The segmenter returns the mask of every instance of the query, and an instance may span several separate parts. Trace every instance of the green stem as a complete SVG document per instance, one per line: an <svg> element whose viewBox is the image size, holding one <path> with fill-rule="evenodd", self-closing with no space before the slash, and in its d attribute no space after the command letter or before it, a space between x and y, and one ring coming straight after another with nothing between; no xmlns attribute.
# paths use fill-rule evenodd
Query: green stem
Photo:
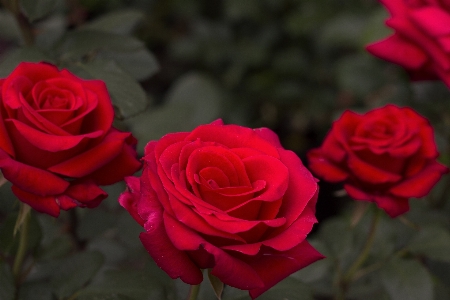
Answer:
<svg viewBox="0 0 450 300"><path fill-rule="evenodd" d="M187 300L196 300L200 290L200 284L198 285L191 285L189 290L189 294Z"/></svg>
<svg viewBox="0 0 450 300"><path fill-rule="evenodd" d="M382 210L376 208L372 221L369 233L367 239L359 256L351 266L344 277L345 282L351 282L353 276L367 259L374 241L377 227L382 214Z"/></svg>
<svg viewBox="0 0 450 300"><path fill-rule="evenodd" d="M19 284L21 276L22 267L26 252L28 244L28 237L29 221L30 217L28 212L26 216L24 218L19 230L20 237L19 238L19 244L17 254L16 254L13 266L13 273L17 284ZM21 211L25 210L24 206L27 205L22 203L21 204ZM20 218L20 213L19 216Z"/></svg>
<svg viewBox="0 0 450 300"><path fill-rule="evenodd" d="M370 253L375 237L376 230L382 215L383 211L375 207L375 212L374 210L372 221L367 238L361 252L357 258L353 263L348 270L343 276L339 284L339 286L335 300L345 300L345 295L347 291L349 285L353 280L355 274L366 261Z"/></svg>

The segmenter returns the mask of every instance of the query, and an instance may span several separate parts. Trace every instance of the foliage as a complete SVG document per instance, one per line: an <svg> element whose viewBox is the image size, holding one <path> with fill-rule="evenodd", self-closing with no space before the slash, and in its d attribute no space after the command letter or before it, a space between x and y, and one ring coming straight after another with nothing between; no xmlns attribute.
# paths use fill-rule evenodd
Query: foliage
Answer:
<svg viewBox="0 0 450 300"><path fill-rule="evenodd" d="M138 148L141 154L146 143L172 131L190 130L200 124L222 118L229 122L253 127L266 126L278 132L283 146L303 157L307 150L319 145L334 120L346 109L364 111L389 103L412 106L428 118L434 127L442 163L450 164L449 91L441 82L410 82L405 72L398 67L371 57L364 50L364 45L389 34L383 23L387 15L377 1L299 0L201 0L94 0L90 1L26 0L3 0L0 9L0 78L6 77L20 61L46 61L68 69L81 77L105 80L116 109L117 127L132 131L139 141ZM425 199L413 200L411 211L400 218L381 217L367 259L349 276L349 271L365 244L374 212L372 207L363 209L359 223L355 202L339 193L341 186L322 183L317 212L319 223L310 241L327 258L289 276L258 299L332 299L344 291L349 299L418 299L450 300L450 202L447 176ZM58 220L32 211L29 225L30 231L22 274L14 274L13 267L19 237L12 234L20 210L7 182L0 190L0 299L143 299L166 300L185 299L189 287L178 280L173 281L153 263L139 241L140 226L117 203L118 196L124 189L123 182L106 188L110 196L96 209L79 209L62 213ZM218 290L217 283L210 287L206 271L198 299L215 299ZM223 300L249 300L246 292L225 286L222 295Z"/></svg>

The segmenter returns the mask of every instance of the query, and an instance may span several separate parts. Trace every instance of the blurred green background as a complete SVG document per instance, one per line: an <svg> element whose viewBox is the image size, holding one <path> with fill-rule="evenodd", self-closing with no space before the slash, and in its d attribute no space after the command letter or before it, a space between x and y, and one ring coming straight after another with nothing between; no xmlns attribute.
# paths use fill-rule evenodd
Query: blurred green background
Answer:
<svg viewBox="0 0 450 300"><path fill-rule="evenodd" d="M383 25L388 14L378 1L371 0L44 0L23 0L22 7L31 22L36 38L35 45L25 47L16 20L0 5L0 76L5 77L21 61L50 61L83 77L104 79L117 109L116 127L132 131L139 141L138 148L141 155L147 142L172 131L187 131L221 117L226 122L252 127L269 127L279 135L282 145L298 154L306 165L305 153L321 144L333 121L347 109L361 112L390 103L412 107L428 118L434 126L442 163L450 163L450 92L441 82L410 82L407 73L399 67L372 57L364 49L365 45L389 35L391 31ZM40 214L35 217L37 241L29 247L37 251L37 269L21 293L21 299L45 299L57 289L57 299L66 299L89 281L96 272L87 268L80 279L58 280L61 265L73 266L81 261L88 265L103 267L85 293L85 298L116 292L130 297L102 298L108 299L175 299L173 285L149 260L137 237L141 229L117 203L117 197L125 189L122 182L106 189L110 195L96 210L79 209L63 213L57 221ZM17 205L7 185L1 188L0 213L0 253L13 254L17 246L9 233L15 221ZM342 186L321 182L317 215L320 222L338 214L351 200L338 194ZM139 273L120 270L124 266L141 268L143 264L148 267ZM442 208L446 199L437 197L433 203ZM67 256L81 249L95 252ZM186 287L176 281L179 292L184 295ZM439 196L449 179L437 187ZM6 275L0 263L0 279ZM145 288L152 281L154 289ZM275 291L269 298L277 300ZM305 288L297 284L297 289Z"/></svg>

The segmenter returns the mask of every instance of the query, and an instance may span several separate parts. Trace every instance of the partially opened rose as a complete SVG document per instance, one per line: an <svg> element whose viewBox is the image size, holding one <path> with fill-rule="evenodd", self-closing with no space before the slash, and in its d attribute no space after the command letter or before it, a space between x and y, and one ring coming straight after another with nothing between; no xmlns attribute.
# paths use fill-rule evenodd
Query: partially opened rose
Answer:
<svg viewBox="0 0 450 300"><path fill-rule="evenodd" d="M201 269L208 269L224 283L237 288L249 291L253 299L290 274L323 257L305 239L316 221L315 210L318 188L316 181L295 154L282 148L276 135L268 129L251 129L234 125L224 125L220 120L211 124L200 126L192 131L169 134L157 141L149 142L145 149L144 168L141 178L131 177L126 179L129 190L119 197L120 202L145 229L139 238L156 263L173 278L179 278L189 284L199 284L203 277Z"/></svg>
<svg viewBox="0 0 450 300"><path fill-rule="evenodd" d="M367 46L367 50L372 54L383 59L400 65L408 71L412 78L416 80L441 78L450 87L450 1L446 0L440 1L418 0L381 0L380 2L389 10L391 17L386 21L386 25L394 30L393 34L385 39Z"/></svg>
<svg viewBox="0 0 450 300"><path fill-rule="evenodd" d="M119 181L132 174L140 168L140 164L136 157L135 147L136 141L131 133L121 132L112 127L114 112L105 84L98 80L82 80L66 70L59 71L55 66L44 63L21 63L8 77L0 80L0 168L5 178L11 182L13 192L19 199L37 210L57 217L61 209L69 209L77 206L86 207L95 207L108 195L97 185L108 185Z"/></svg>
<svg viewBox="0 0 450 300"><path fill-rule="evenodd" d="M320 148L311 150L308 155L310 169L321 178L331 182L344 182L344 188L353 199L374 202L388 213L392 218L409 211L408 199L414 197L422 197L428 194L431 189L444 173L448 172L448 168L437 162L438 153L436 148L432 127L427 120L408 107L402 108L392 105L388 105L382 108L376 109L362 115L347 111L334 124Z"/></svg>

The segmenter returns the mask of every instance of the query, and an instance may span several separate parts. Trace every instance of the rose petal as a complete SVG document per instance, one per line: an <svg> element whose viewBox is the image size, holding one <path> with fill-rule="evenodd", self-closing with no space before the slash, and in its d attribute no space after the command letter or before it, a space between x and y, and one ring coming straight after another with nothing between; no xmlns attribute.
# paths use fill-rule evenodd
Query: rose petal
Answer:
<svg viewBox="0 0 450 300"><path fill-rule="evenodd" d="M100 144L70 159L49 168L50 171L69 177L78 178L85 176L99 169L104 166L115 158L121 154L126 139L130 137L131 133L121 132L113 128L112 128L102 141Z"/></svg>
<svg viewBox="0 0 450 300"><path fill-rule="evenodd" d="M56 152L74 148L85 140L97 138L103 134L103 132L99 131L92 132L87 134L75 136L57 136L44 133L28 126L16 120L12 119L7 120L7 125L11 124L13 126L7 126L10 128L10 132L15 129L18 133L15 135L20 135L31 144L36 148L51 152Z"/></svg>
<svg viewBox="0 0 450 300"><path fill-rule="evenodd" d="M426 196L430 191L435 184L439 181L443 174L448 173L449 169L445 166L439 163L434 161L430 161L428 165L422 170L414 176L405 179L390 189L389 192L396 196L405 198L409 198L413 197L418 198Z"/></svg>
<svg viewBox="0 0 450 300"><path fill-rule="evenodd" d="M174 215L178 221L182 223L186 226L197 232L201 233L210 237L216 237L225 240L242 243L246 241L238 235L220 230L214 227L200 214L196 210L191 207L189 207L179 201L172 201L172 206Z"/></svg>
<svg viewBox="0 0 450 300"><path fill-rule="evenodd" d="M254 198L254 200L275 201L281 198L285 194L287 187L288 189L289 175L288 168L278 159L271 156L263 155L255 156L248 157L242 160L245 166L249 180L253 182L260 180L265 182L266 184L264 191Z"/></svg>
<svg viewBox="0 0 450 300"><path fill-rule="evenodd" d="M255 133L252 129L235 125L225 125L221 126L215 125L201 125L192 131L185 139L193 141L199 139L204 142L213 142L221 144L229 148L241 148L246 147L251 148L255 148L271 156L277 157L278 154L275 147L269 142L259 136L259 134Z"/></svg>
<svg viewBox="0 0 450 300"><path fill-rule="evenodd" d="M396 32L407 40L409 40L414 44L419 46L423 52L427 54L427 56L433 58L433 62L437 64L441 69L448 70L450 67L450 61L447 56L447 55L436 42L428 36L423 33L420 29L415 26L406 18L394 18L386 21L385 23L390 27L397 31ZM410 56L409 59L413 59Z"/></svg>
<svg viewBox="0 0 450 300"><path fill-rule="evenodd" d="M262 138L269 142L274 146L278 148L283 148L280 142L279 138L277 134L271 130L267 128L258 128L252 130L259 135Z"/></svg>
<svg viewBox="0 0 450 300"><path fill-rule="evenodd" d="M394 218L400 215L409 211L409 206L408 199L406 198L391 196L388 195L384 196L380 196L376 195L378 196L374 196L374 200L373 200L377 205L380 208L386 211L387 214L392 218Z"/></svg>
<svg viewBox="0 0 450 300"><path fill-rule="evenodd" d="M252 179L247 177L248 171L246 173L246 167L242 160L234 153L222 147L212 146L206 146L194 150L189 157L188 163L186 167L186 176L190 184L194 186L195 182L194 175L199 173L203 169L209 167L216 167L223 171L228 177L231 186L251 186Z"/></svg>
<svg viewBox="0 0 450 300"><path fill-rule="evenodd" d="M286 223L286 219L282 217L273 219L265 220L245 220L238 218L232 216L227 214L215 212L210 212L210 214L201 214L202 218L208 223L215 228L221 231L234 234L246 232L262 224L268 227L278 227L282 226ZM201 213L200 211L196 213Z"/></svg>
<svg viewBox="0 0 450 300"><path fill-rule="evenodd" d="M24 76L26 77L34 83L44 80L59 76L59 72L58 68L51 64L45 63L39 63L39 64L28 62L21 62L10 74L6 79L7 83L17 77Z"/></svg>
<svg viewBox="0 0 450 300"><path fill-rule="evenodd" d="M70 184L61 178L47 171L24 164L9 157L4 151L0 149L0 167L5 178L22 190L31 193L41 196L47 196L60 194L64 192ZM39 178L39 180L35 179Z"/></svg>
<svg viewBox="0 0 450 300"><path fill-rule="evenodd" d="M65 192L64 195L76 200L79 206L92 208L98 206L102 200L103 200L109 195L105 192L92 181L86 181L84 182L80 182L72 183Z"/></svg>
<svg viewBox="0 0 450 300"><path fill-rule="evenodd" d="M201 246L209 253L214 256L214 262L215 264L211 271L213 275L217 276L222 282L237 288L248 289L262 286L262 283L259 277L253 269L244 262L242 260L234 258L224 251L212 245L195 233L184 226L172 217L167 214L164 214L164 221L167 234L177 249L184 250L198 250Z"/></svg>
<svg viewBox="0 0 450 300"><path fill-rule="evenodd" d="M279 211L278 216L282 216L287 219L285 226L274 231L276 232L280 232L290 226L294 221L298 219L307 205L315 206L317 200L318 186L317 181L302 163L296 154L291 151L285 150L279 150L280 160L289 168L289 179L288 188L283 197L282 204Z"/></svg>
<svg viewBox="0 0 450 300"><path fill-rule="evenodd" d="M351 197L356 200L359 200L372 201L372 196L354 185L347 183L348 184L344 184L344 188L350 197Z"/></svg>
<svg viewBox="0 0 450 300"><path fill-rule="evenodd" d="M374 184L389 183L398 182L401 178L401 176L381 169L362 160L355 155L350 155L347 160L348 166L350 170L359 180Z"/></svg>
<svg viewBox="0 0 450 300"><path fill-rule="evenodd" d="M99 185L108 185L113 184L122 180L125 176L136 173L141 167L143 165L136 159L137 153L133 146L136 141L134 137L130 135L125 141L121 152L112 160L104 166L90 174L88 178L92 179Z"/></svg>
<svg viewBox="0 0 450 300"><path fill-rule="evenodd" d="M30 193L23 190L13 185L12 190L15 196L21 201L29 205L34 209L39 212L45 213L50 215L54 217L58 217L60 212L60 208L56 201L55 196L42 196Z"/></svg>
<svg viewBox="0 0 450 300"><path fill-rule="evenodd" d="M78 206L79 206L77 201L65 195L60 195L55 198L55 199L60 208L64 210L69 210Z"/></svg>
<svg viewBox="0 0 450 300"><path fill-rule="evenodd" d="M286 251L291 249L303 242L312 229L313 225L318 222L314 216L314 212L310 209L306 209L303 217L301 217L285 230L278 234L271 236L270 233L268 239L254 243L239 244L220 247L223 249L234 251L247 255L255 255L259 252L262 245L266 246L278 251Z"/></svg>
<svg viewBox="0 0 450 300"><path fill-rule="evenodd" d="M417 25L423 30L425 34L429 35L432 37L437 37L446 35L450 34L450 16L449 12L442 9L443 8L428 6L430 7L424 7L420 9L412 10L409 14L409 16L414 22Z"/></svg>
<svg viewBox="0 0 450 300"><path fill-rule="evenodd" d="M85 116L83 121L83 125L80 132L91 132L93 128L106 132L111 128L114 117L114 112L111 100L105 84L103 81L97 80L82 80L83 87L88 90L90 90L94 93L88 93L87 96L95 95L98 102L94 110ZM74 80L76 79L80 81L80 79L71 74L65 70L61 70L61 76L65 76Z"/></svg>
<svg viewBox="0 0 450 300"><path fill-rule="evenodd" d="M326 181L333 182L337 182L344 181L348 176L347 172L342 169L338 166L327 160L327 159L322 152L322 148L318 148L311 150L307 153L307 157L309 162L309 168L316 174L321 178L322 178Z"/></svg>
<svg viewBox="0 0 450 300"><path fill-rule="evenodd" d="M285 278L291 274L307 266L316 261L324 258L325 257L316 250L305 240L305 241L288 251L282 252L273 251L268 251L252 258L250 264L256 271L264 283L264 286L260 288L250 289L249 293L252 299L256 298Z"/></svg>
<svg viewBox="0 0 450 300"><path fill-rule="evenodd" d="M425 52L414 44L408 42L403 39L396 34L395 34L387 38L372 44L366 46L366 50L373 55L384 60L397 64L401 65L407 69L418 69L422 67L429 60Z"/></svg>
<svg viewBox="0 0 450 300"><path fill-rule="evenodd" d="M194 264L186 253L186 252L176 249L166 234L162 216L162 212L160 211L154 211L153 217L150 221L151 223L150 229L140 234L140 240L157 265L167 273L173 279L179 278L184 282L192 285L196 285L201 283L203 279L203 275L199 268Z"/></svg>

